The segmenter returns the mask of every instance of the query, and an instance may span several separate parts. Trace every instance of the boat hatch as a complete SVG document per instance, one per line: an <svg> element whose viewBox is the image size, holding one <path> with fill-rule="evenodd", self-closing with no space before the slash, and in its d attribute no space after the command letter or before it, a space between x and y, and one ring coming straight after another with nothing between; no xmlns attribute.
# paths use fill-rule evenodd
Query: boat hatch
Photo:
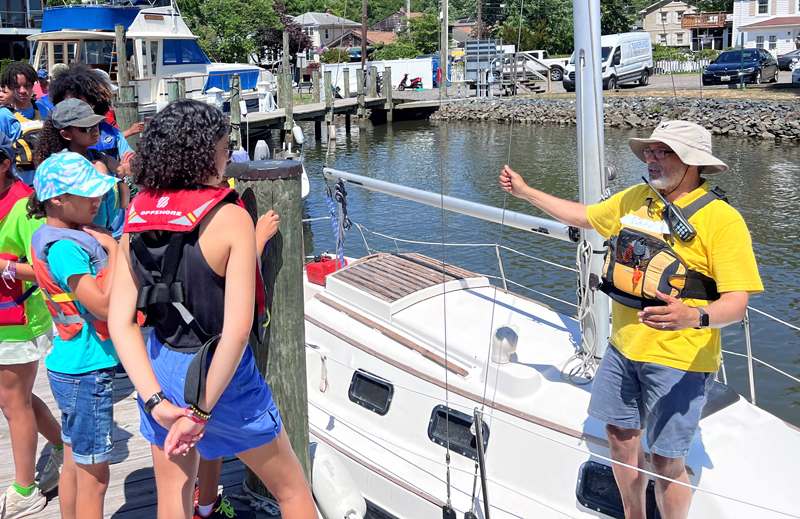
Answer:
<svg viewBox="0 0 800 519"><path fill-rule="evenodd" d="M349 399L353 402L380 415L384 415L388 412L393 396L394 389L392 384L376 376L362 370L359 370L354 373L348 393Z"/></svg>
<svg viewBox="0 0 800 519"><path fill-rule="evenodd" d="M611 467L592 461L588 461L582 465L579 471L576 493L577 500L585 507L616 519L625 519L622 499L612 471ZM657 509L654 491L654 483L651 479L648 484L646 495L646 519L660 519L660 515Z"/></svg>
<svg viewBox="0 0 800 519"><path fill-rule="evenodd" d="M418 302L442 293L441 285L444 280L447 291L488 286L488 280L478 274L447 264L441 262L420 254L410 254L383 254L369 257L327 276L326 293L334 295L374 315L390 321L393 314Z"/></svg>
<svg viewBox="0 0 800 519"><path fill-rule="evenodd" d="M444 405L437 405L432 411L428 429L428 436L430 440L444 447L449 445L449 449L473 460L478 460L477 443L473 429L474 417L448 407ZM482 437L484 445L484 452L488 449L489 429L487 424L482 422Z"/></svg>

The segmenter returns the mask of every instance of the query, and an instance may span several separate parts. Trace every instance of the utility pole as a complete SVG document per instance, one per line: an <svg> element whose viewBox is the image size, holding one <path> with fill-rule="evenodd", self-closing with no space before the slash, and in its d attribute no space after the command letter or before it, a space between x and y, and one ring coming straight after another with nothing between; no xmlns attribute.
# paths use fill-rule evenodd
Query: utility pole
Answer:
<svg viewBox="0 0 800 519"><path fill-rule="evenodd" d="M362 69L366 74L367 51L367 0L362 0L362 15L361 38L361 61Z"/></svg>
<svg viewBox="0 0 800 519"><path fill-rule="evenodd" d="M406 17L409 21L411 17L411 15L410 17L411 9L411 0L407 0L406 5Z"/></svg>
<svg viewBox="0 0 800 519"><path fill-rule="evenodd" d="M482 40L482 0L478 0L477 29L477 38L479 41Z"/></svg>
<svg viewBox="0 0 800 519"><path fill-rule="evenodd" d="M449 25L448 0L442 0L441 25L440 57L439 62L441 73L441 80L439 83L439 93L440 100L446 97L448 72L449 52Z"/></svg>

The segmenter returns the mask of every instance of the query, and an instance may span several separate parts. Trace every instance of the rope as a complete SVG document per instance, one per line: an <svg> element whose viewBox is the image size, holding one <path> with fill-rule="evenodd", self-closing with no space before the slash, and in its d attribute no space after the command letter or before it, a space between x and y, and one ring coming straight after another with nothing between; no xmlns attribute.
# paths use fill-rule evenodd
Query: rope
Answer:
<svg viewBox="0 0 800 519"><path fill-rule="evenodd" d="M581 324L581 344L578 350L565 364L561 372L562 379L577 385L588 385L594 377L598 366L596 357L597 337L596 319L589 303L593 296L590 281L591 274L590 267L594 249L588 241L584 241L579 244L576 257L576 263L578 270L578 285L576 291L578 303L578 320ZM586 333L587 328L593 331L593 336L590 341ZM583 381L576 380L579 376Z"/></svg>
<svg viewBox="0 0 800 519"><path fill-rule="evenodd" d="M659 12L661 16L662 27L665 41L664 44L665 48L668 48L668 44L667 40L668 36L665 25L665 20L663 14L663 1L659 6ZM677 101L677 96L675 84L673 71L674 67L670 65L670 75L672 83L674 97ZM702 77L702 71L701 74Z"/></svg>

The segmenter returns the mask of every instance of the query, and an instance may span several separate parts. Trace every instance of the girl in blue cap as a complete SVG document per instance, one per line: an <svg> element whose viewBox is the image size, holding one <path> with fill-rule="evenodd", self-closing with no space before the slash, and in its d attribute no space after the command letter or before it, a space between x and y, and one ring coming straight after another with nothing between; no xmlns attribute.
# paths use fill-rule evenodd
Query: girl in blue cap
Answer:
<svg viewBox="0 0 800 519"><path fill-rule="evenodd" d="M6 135L0 134L0 386L0 407L8 423L14 462L14 483L0 498L0 517L11 519L26 516L37 512L45 506L46 500L43 494L56 488L63 459L63 445L58 424L46 404L32 392L40 361L51 349L53 340L52 321L41 294L37 289L33 270L27 259L30 253L32 233L44 222L39 219L28 219L26 205L32 190L15 176L13 163L15 152L12 142ZM34 481L38 438L38 431L52 443L51 455L37 489Z"/></svg>
<svg viewBox="0 0 800 519"><path fill-rule="evenodd" d="M53 342L53 349L45 362L53 395L62 415L61 436L65 445L65 457L59 492L61 517L65 519L101 519L109 477L109 461L112 452L113 400L113 377L118 358L108 334L107 319L112 280L106 274L115 265L117 244L113 237L90 226L104 196L118 182L113 177L99 173L85 157L73 152L61 152L48 157L37 169L34 179L34 192L28 203L29 216L47 219L33 235L30 255L35 275L58 333Z"/></svg>

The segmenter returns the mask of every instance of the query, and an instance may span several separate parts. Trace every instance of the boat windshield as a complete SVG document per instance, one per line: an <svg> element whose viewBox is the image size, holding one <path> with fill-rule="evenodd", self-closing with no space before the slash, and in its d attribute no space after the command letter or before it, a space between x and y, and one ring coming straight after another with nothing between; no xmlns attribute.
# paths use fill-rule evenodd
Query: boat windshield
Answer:
<svg viewBox="0 0 800 519"><path fill-rule="evenodd" d="M601 62L605 63L608 59L613 49L612 47L602 47L601 52ZM573 52L569 63L574 65L575 61L575 53Z"/></svg>

